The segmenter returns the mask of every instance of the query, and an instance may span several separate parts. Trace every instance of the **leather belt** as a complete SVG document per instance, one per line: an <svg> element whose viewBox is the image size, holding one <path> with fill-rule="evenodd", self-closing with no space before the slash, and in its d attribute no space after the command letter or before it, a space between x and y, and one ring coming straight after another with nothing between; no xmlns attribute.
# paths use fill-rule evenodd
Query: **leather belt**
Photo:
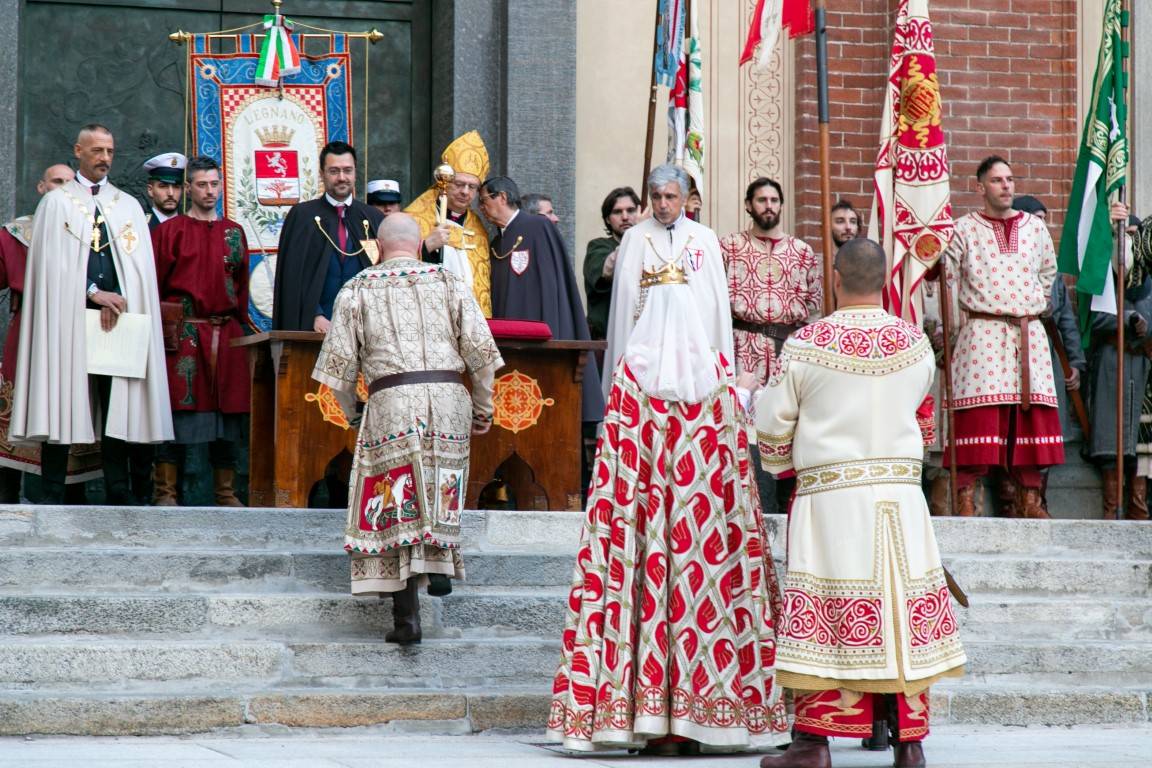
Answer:
<svg viewBox="0 0 1152 768"><path fill-rule="evenodd" d="M1027 411L1030 407L1031 392L1030 387L1030 363L1029 322L1038 319L1037 315L1014 316L968 311L969 319L992 321L999 321L1019 326L1018 350L1021 361L1021 410Z"/></svg>
<svg viewBox="0 0 1152 768"><path fill-rule="evenodd" d="M211 385L214 396L218 394L218 388L217 373L221 327L231 320L231 316L211 316L207 318L184 317L182 322L200 324L211 324L212 330L209 360Z"/></svg>
<svg viewBox="0 0 1152 768"><path fill-rule="evenodd" d="M370 396L382 390L405 385L443 383L452 383L463 384L463 377L460 372L449 370L425 370L423 371L410 371L387 375L374 380L368 385L368 391Z"/></svg>
<svg viewBox="0 0 1152 768"><path fill-rule="evenodd" d="M775 351L779 353L784 341L801 326L797 324L769 323L761 324L753 323L733 317L733 328L750 333L766 336L773 340Z"/></svg>

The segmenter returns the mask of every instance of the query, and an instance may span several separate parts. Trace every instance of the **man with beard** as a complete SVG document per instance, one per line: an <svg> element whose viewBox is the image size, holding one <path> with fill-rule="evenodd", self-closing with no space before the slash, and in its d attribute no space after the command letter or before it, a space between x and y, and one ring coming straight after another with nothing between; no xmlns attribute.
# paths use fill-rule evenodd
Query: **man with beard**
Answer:
<svg viewBox="0 0 1152 768"><path fill-rule="evenodd" d="M745 208L752 220L752 227L746 231L728 235L720 241L730 296L737 373L752 372L759 386L767 382L782 345L791 333L817 316L822 306L822 270L810 246L798 239L783 233L781 215L784 199L781 186L774 180L760 176L746 189ZM790 473L773 480L760 466L755 447L752 454L764 512L785 512L795 482Z"/></svg>
<svg viewBox="0 0 1152 768"><path fill-rule="evenodd" d="M335 296L344 284L363 269L375 263L377 255L375 233L384 216L378 210L353 198L356 180L356 152L352 146L341 141L327 143L320 154L320 170L325 193L322 197L297 204L287 213L280 236L274 288L273 329L328 332Z"/></svg>
<svg viewBox="0 0 1152 768"><path fill-rule="evenodd" d="M186 157L180 153L170 152L158 155L146 161L143 166L147 174L146 192L150 205L150 209L147 215L149 230L155 230L160 224L173 218L178 214L182 196L186 163Z"/></svg>
<svg viewBox="0 0 1152 768"><path fill-rule="evenodd" d="M589 330L593 339L604 339L606 335L615 267L619 251L619 245L624 233L638 221L640 199L632 188L627 186L613 189L603 201L601 208L602 217L608 236L589 241L583 266Z"/></svg>
<svg viewBox="0 0 1152 768"><path fill-rule="evenodd" d="M851 203L844 199L840 199L831 210L832 241L837 249L843 246L846 242L859 236L860 220L859 214Z"/></svg>
<svg viewBox="0 0 1152 768"><path fill-rule="evenodd" d="M234 484L238 447L250 408L250 382L246 349L232 347L230 341L243 335L248 302L248 248L241 225L216 213L221 190L220 166L209 157L193 157L187 167L189 211L157 228L152 235L161 301L178 308L179 318L173 320L166 356L175 438L157 450L155 470L155 505L172 507L178 503L178 478L188 445L208 443L216 506L243 507L235 493Z"/></svg>

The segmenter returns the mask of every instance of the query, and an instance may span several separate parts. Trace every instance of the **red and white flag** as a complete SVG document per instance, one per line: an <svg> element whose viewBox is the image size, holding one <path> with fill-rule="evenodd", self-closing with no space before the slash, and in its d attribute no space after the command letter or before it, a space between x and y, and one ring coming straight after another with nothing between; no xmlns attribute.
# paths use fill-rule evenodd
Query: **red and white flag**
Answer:
<svg viewBox="0 0 1152 768"><path fill-rule="evenodd" d="M928 13L928 0L901 0L897 15L874 180L875 192L868 235L882 244L891 264L884 302L891 313L913 322L919 313L917 289L927 272L934 266L951 239L954 227L950 201L949 162L941 123L942 105L935 60L932 28Z"/></svg>
<svg viewBox="0 0 1152 768"><path fill-rule="evenodd" d="M815 22L810 0L758 0L751 18L749 30L739 64L742 65L756 57L758 66L765 69L769 62L782 28L789 29L789 37L793 38L814 32ZM755 56L758 47L759 55Z"/></svg>

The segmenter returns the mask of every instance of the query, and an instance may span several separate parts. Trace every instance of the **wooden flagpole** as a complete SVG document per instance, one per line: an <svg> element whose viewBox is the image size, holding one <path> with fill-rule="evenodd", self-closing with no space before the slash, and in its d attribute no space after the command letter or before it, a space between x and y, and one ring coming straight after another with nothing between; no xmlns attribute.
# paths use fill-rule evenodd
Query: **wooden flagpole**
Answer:
<svg viewBox="0 0 1152 768"><path fill-rule="evenodd" d="M1125 258L1127 221L1116 222L1116 234L1117 282L1116 286L1117 318L1116 347L1117 352L1116 383L1116 422L1117 428L1116 443L1117 507L1116 511L1117 519L1124 519L1125 441L1125 323L1125 293L1126 271ZM1120 186L1117 200L1123 203L1125 196L1125 186Z"/></svg>
<svg viewBox="0 0 1152 768"><path fill-rule="evenodd" d="M642 190L640 207L642 212L648 205L648 189L647 180L651 169L658 90L655 63L658 47L660 19L660 0L656 0L656 8L654 16L652 55L649 62L651 68L649 102L646 139L644 154L643 173L641 181Z"/></svg>
<svg viewBox="0 0 1152 768"><path fill-rule="evenodd" d="M951 312L952 308L947 268L947 250L939 257L940 310L943 339L944 365L944 402L942 406L947 426L946 445L949 461L949 476L951 509L953 516L959 512L959 495L955 424L953 403L952 360L952 329ZM978 484L976 492L982 492Z"/></svg>
<svg viewBox="0 0 1152 768"><path fill-rule="evenodd" d="M831 230L831 192L829 107L828 86L828 60L827 47L826 0L815 0L815 22L818 101L819 152L820 174L820 195L822 215L823 269L823 312L825 316L834 311L834 299L832 286L833 258L833 246Z"/></svg>

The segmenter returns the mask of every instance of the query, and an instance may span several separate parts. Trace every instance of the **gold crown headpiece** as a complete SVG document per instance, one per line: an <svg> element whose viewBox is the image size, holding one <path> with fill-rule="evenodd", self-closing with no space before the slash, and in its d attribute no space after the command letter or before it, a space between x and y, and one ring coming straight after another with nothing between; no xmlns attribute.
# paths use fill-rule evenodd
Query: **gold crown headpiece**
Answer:
<svg viewBox="0 0 1152 768"><path fill-rule="evenodd" d="M687 275L684 269L676 262L669 262L657 269L651 270L645 269L641 274L640 287L645 288L660 285L675 285L688 283Z"/></svg>

